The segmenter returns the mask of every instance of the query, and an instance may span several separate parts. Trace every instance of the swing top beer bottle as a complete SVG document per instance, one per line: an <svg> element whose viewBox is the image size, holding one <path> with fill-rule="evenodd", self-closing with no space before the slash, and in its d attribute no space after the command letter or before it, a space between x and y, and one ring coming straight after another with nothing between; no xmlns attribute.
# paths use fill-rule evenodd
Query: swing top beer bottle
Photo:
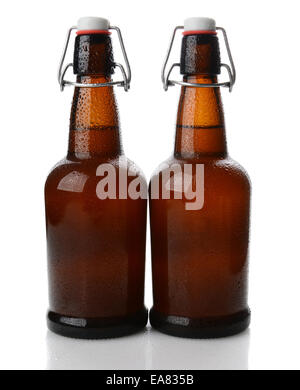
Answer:
<svg viewBox="0 0 300 390"><path fill-rule="evenodd" d="M145 184L145 179L137 167L124 157L120 137L118 111L112 85L97 87L83 87L89 84L110 83L115 68L108 21L101 18L80 18L78 26L74 55L74 72L77 76L77 85L74 92L70 122L69 144L67 157L57 164L48 176L45 187L45 192L50 308L48 314L48 326L52 331L66 336L82 338L99 338L120 336L134 332L144 327L147 321L147 312L144 306L144 279L146 216L147 200L141 198L135 199L116 197L106 198L101 191L99 167L106 167L114 171L116 176L114 182L116 193L120 193L119 177L130 169L131 175L128 179L128 186L134 179Z"/></svg>
<svg viewBox="0 0 300 390"><path fill-rule="evenodd" d="M152 326L163 332L177 336L200 338L220 337L242 332L249 324L250 314L247 302L248 243L249 223L250 185L248 177L244 169L229 157L227 151L223 111L219 87L215 85L220 71L220 59L218 39L214 20L206 18L192 18L186 20L182 44L180 68L184 84L181 89L177 119L174 155L152 177L150 187L150 206L154 305L149 316ZM198 208L186 195L178 178L178 167L184 172L188 172L188 168L192 169L192 187L198 197ZM153 186L158 180L162 181L164 174L173 166L173 184L170 184L170 200L160 194L157 198L153 194ZM197 84L210 84L210 87L197 87ZM187 175L183 175L184 183Z"/></svg>

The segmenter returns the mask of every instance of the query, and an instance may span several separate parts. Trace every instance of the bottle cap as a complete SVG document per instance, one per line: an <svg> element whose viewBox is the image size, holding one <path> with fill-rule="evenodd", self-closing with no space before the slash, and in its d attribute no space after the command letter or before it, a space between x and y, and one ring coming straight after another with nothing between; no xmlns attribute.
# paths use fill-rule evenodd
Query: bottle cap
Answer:
<svg viewBox="0 0 300 390"><path fill-rule="evenodd" d="M110 25L109 21L107 19L99 17L81 17L78 21L77 26L77 30L80 31L105 31L109 29Z"/></svg>
<svg viewBox="0 0 300 390"><path fill-rule="evenodd" d="M69 28L62 56L59 64L58 77L58 81L62 91L66 85L87 88L94 88L118 85L123 87L125 91L128 91L130 87L131 77L131 70L123 40L121 31L118 26L111 26L109 21L107 19L98 17L83 17L78 20L77 26L73 26ZM74 29L78 35L93 34L111 34L111 31L115 31L118 35L119 41L125 63L126 71L121 63L114 63L114 67L119 68L124 80L93 83L88 84L75 81L69 81L65 79L65 74L70 67L74 67L74 63L65 64L65 60L71 34Z"/></svg>
<svg viewBox="0 0 300 390"><path fill-rule="evenodd" d="M192 18L187 18L184 22L184 32L199 31L212 32L216 32L216 24L215 20L210 18L204 17L190 17Z"/></svg>

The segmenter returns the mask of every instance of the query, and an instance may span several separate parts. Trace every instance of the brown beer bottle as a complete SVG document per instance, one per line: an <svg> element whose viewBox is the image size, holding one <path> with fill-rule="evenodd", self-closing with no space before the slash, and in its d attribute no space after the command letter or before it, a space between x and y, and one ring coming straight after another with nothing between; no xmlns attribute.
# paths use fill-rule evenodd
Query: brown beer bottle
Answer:
<svg viewBox="0 0 300 390"><path fill-rule="evenodd" d="M214 338L236 334L248 327L250 320L250 313L247 302L248 246L250 195L250 182L245 170L228 156L226 142L224 119L220 91L220 86L227 86L231 88L235 80L235 72L226 34L224 29L215 27L214 20L206 18L190 18L185 21L181 53L180 71L183 76L183 82L171 81L162 76L167 90L168 85L181 84L181 91L177 119L175 146L174 155L162 165L152 177L150 185L150 208L154 304L150 314L150 320L153 327L162 332L176 336L198 338ZM230 82L218 83L217 78L221 66L217 31L223 32L231 66L223 65L228 71ZM175 28L173 39L177 30L184 27ZM170 47L165 65L171 51ZM160 184L158 193L156 183Z"/></svg>
<svg viewBox="0 0 300 390"><path fill-rule="evenodd" d="M147 201L146 197L129 198L126 194L128 188L138 182L140 187L146 185L145 178L138 168L124 156L121 143L118 110L112 85L120 84L128 90L130 79L130 69L120 31L117 27L110 27L106 18L80 18L78 23L73 66L77 79L75 84L64 80L65 71L61 71L71 31L70 29L66 46L60 68L59 80L62 87L69 84L75 86L70 122L69 144L67 156L54 167L47 179L45 186L45 195L50 306L47 319L49 329L61 335L79 338L97 338L116 337L135 332L144 327L147 321L147 311L144 305L144 275ZM114 62L110 33L113 29L118 32L127 68L127 75L121 65L125 80L121 82L112 82L111 77L116 66Z"/></svg>

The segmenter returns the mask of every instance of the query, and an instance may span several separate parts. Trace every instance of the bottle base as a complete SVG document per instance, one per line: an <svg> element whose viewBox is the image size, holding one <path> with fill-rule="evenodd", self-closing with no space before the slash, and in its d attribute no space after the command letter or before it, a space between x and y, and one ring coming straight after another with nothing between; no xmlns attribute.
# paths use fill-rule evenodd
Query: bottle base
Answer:
<svg viewBox="0 0 300 390"><path fill-rule="evenodd" d="M66 337L82 339L100 339L121 337L135 333L143 329L147 325L148 319L148 311L145 307L144 309L130 316L123 317L103 318L80 318L64 316L54 312L49 311L47 315L47 323L49 330L55 333Z"/></svg>
<svg viewBox="0 0 300 390"><path fill-rule="evenodd" d="M153 309L150 310L150 322L152 327L161 332L169 335L186 338L197 338L201 339L218 338L230 336L240 333L247 329L250 323L250 310L248 309L242 311L229 316L200 319L193 319L186 317L164 315L157 312Z"/></svg>

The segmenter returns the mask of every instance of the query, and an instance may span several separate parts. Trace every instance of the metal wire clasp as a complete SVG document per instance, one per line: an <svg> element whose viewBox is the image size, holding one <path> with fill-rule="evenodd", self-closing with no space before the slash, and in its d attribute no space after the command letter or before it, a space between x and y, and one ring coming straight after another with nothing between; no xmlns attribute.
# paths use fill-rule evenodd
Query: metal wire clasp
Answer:
<svg viewBox="0 0 300 390"><path fill-rule="evenodd" d="M72 26L68 31L64 48L62 56L59 64L58 75L58 83L59 81L61 91L63 91L65 86L71 86L89 88L94 88L111 86L115 85L124 87L124 91L128 91L130 87L131 77L131 70L129 62L123 40L122 36L121 31L118 27L114 26L110 26L108 30L113 30L117 32L122 52L126 67L126 72L122 64L118 63L114 63L114 68L118 67L121 71L124 80L118 81L112 81L105 83L84 84L66 80L64 78L67 71L70 67L73 67L73 63L70 63L64 66L64 63L72 31L77 29L77 26Z"/></svg>
<svg viewBox="0 0 300 390"><path fill-rule="evenodd" d="M230 65L223 63L221 63L221 67L226 69L229 77L229 81L224 82L207 84L199 83L190 83L182 81L170 80L170 76L172 72L175 67L180 67L180 63L174 63L166 74L166 69L172 49L176 34L178 30L184 29L184 26L177 26L174 30L163 66L161 76L163 84L164 90L167 91L169 86L179 85L184 86L190 87L205 88L224 87L228 87L230 92L231 92L236 80L236 72L228 40L226 32L224 28L220 27L216 27L216 29L222 32L228 56Z"/></svg>

